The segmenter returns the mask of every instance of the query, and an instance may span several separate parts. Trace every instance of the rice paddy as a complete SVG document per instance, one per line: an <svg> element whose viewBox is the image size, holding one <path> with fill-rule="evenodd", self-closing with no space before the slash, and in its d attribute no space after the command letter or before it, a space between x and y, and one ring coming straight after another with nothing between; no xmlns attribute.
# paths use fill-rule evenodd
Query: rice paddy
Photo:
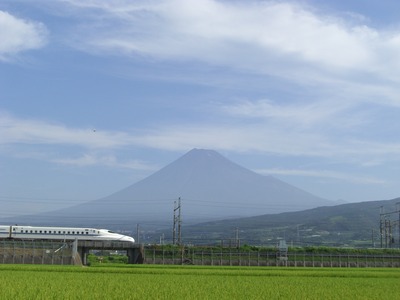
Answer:
<svg viewBox="0 0 400 300"><path fill-rule="evenodd" d="M242 267L213 267L183 266L143 265L112 265L87 267L65 266L27 265L0 265L0 299L186 299L344 299L398 299L400 292L400 273L398 269L392 268L316 268Z"/></svg>

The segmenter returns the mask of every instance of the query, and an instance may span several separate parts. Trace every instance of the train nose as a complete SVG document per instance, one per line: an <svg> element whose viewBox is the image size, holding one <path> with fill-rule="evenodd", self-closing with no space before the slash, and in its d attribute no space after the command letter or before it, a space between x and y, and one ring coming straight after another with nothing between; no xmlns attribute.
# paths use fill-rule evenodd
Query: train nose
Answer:
<svg viewBox="0 0 400 300"><path fill-rule="evenodd" d="M125 236L120 239L122 241L134 243L135 242L134 238L127 236Z"/></svg>

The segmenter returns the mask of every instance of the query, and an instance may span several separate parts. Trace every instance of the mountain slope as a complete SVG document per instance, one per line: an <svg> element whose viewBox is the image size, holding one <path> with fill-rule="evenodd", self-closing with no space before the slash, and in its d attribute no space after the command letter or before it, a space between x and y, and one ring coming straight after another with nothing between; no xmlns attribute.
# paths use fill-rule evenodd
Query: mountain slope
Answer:
<svg viewBox="0 0 400 300"><path fill-rule="evenodd" d="M186 240L207 243L219 242L224 239L228 240L234 238L237 228L240 232L240 237L243 243L254 245L275 244L279 238L285 238L288 242L292 242L296 245L333 245L342 246L346 245L372 247L379 247L381 242L379 233L380 221L380 208L384 207L386 212L394 212L386 217L395 222L399 221L399 213L396 205L400 202L400 198L389 200L373 201L345 204L327 207L322 207L296 212L291 212L269 215L262 215L253 217L236 219L214 221L185 227L183 234ZM392 234L394 238L395 247L399 247L399 238L398 225L393 225Z"/></svg>
<svg viewBox="0 0 400 300"><path fill-rule="evenodd" d="M64 220L68 223L114 225L125 223L133 224L172 223L174 203L180 196L182 200L182 218L184 222L189 223L224 218L241 217L275 213L287 211L296 211L326 205L333 205L330 201L320 198L270 176L263 176L242 167L230 161L212 150L193 149L180 158L148 177L122 190L104 198L50 213L40 215L42 221L51 219L58 224Z"/></svg>

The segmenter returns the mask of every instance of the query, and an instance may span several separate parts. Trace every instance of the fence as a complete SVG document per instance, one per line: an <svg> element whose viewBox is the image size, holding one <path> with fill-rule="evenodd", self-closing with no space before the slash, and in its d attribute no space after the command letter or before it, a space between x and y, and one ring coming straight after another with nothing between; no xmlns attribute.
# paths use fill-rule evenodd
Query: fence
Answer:
<svg viewBox="0 0 400 300"><path fill-rule="evenodd" d="M57 242L53 241L33 241L11 240L0 240L0 263L7 264L47 264L64 265L79 264L81 263L76 251L76 246L74 242L70 243Z"/></svg>
<svg viewBox="0 0 400 300"><path fill-rule="evenodd" d="M285 256L279 256L278 252L262 251L244 251L229 248L227 249L221 248L220 250L191 248L181 249L173 249L154 247L146 247L144 264L183 264L221 266L276 266L299 267L400 267L400 254L364 254L324 253L290 252Z"/></svg>

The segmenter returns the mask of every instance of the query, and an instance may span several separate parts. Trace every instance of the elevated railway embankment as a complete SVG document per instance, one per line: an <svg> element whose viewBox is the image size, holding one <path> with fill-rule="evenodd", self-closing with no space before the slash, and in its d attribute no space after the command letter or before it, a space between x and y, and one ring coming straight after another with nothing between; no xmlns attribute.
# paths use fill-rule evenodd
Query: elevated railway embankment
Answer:
<svg viewBox="0 0 400 300"><path fill-rule="evenodd" d="M87 254L92 250L122 250L126 251L128 258L128 264L142 264L144 261L144 249L143 245L139 244L135 244L127 242L109 241L78 241L77 246L77 252L82 261L82 264L85 265L87 264Z"/></svg>
<svg viewBox="0 0 400 300"><path fill-rule="evenodd" d="M91 241L79 240L69 241L47 240L28 240L6 239L0 239L0 263L7 264L44 264L67 265L87 265L87 254L92 250L117 250L126 251L129 264L140 264L144 262L144 254L143 245L128 242L114 241Z"/></svg>

